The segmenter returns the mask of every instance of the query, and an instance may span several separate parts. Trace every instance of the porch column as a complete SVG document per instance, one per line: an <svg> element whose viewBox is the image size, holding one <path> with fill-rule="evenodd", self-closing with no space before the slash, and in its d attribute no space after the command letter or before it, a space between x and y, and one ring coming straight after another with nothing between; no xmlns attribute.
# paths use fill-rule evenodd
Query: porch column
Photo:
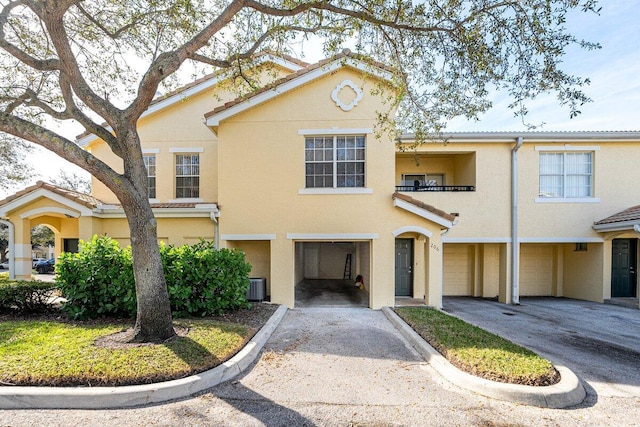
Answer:
<svg viewBox="0 0 640 427"><path fill-rule="evenodd" d="M510 304L512 300L511 296L512 290L511 284L513 279L512 275L511 260L512 252L511 247L512 243L500 244L500 264L499 287L499 301L506 304Z"/></svg>
<svg viewBox="0 0 640 427"><path fill-rule="evenodd" d="M32 257L31 234L31 220L27 218L28 219L18 219L14 221L15 229L14 237L15 237L13 252L8 255L13 259L14 269L15 279L30 280L32 273Z"/></svg>
<svg viewBox="0 0 640 427"><path fill-rule="evenodd" d="M270 250L270 260L271 282L270 288L271 292L271 301L275 303L284 305L290 308L294 308L295 298L295 244L293 240L280 237L271 241Z"/></svg>
<svg viewBox="0 0 640 427"><path fill-rule="evenodd" d="M427 290L425 300L425 304L438 309L442 309L443 279L443 252L441 236L439 233L435 233L428 239L427 258Z"/></svg>
<svg viewBox="0 0 640 427"><path fill-rule="evenodd" d="M602 271L603 275L602 286L602 292L603 300L611 299L612 275L612 248L613 238L608 237L603 241L602 256L602 264L603 266Z"/></svg>

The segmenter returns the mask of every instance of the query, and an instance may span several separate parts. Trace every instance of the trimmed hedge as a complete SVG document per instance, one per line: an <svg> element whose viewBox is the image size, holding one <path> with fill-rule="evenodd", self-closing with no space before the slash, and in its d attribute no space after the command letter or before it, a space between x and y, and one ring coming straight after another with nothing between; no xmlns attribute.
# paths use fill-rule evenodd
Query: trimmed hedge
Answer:
<svg viewBox="0 0 640 427"><path fill-rule="evenodd" d="M36 281L10 280L7 278L0 278L0 312L17 312L25 314L44 312L50 309L52 300L54 298L57 289L55 284L51 283Z"/></svg>
<svg viewBox="0 0 640 427"><path fill-rule="evenodd" d="M243 252L235 249L215 249L212 242L201 240L198 244L177 247L161 244L160 249L173 317L188 317L220 314L225 311L247 307L246 292L248 288L251 266L247 263ZM94 236L90 242L81 242L79 253L63 253L56 267L58 286L67 300L62 308L69 317L76 319L93 318L104 315L120 317L136 317L136 298L132 262L131 247L120 248L116 241L106 236Z"/></svg>

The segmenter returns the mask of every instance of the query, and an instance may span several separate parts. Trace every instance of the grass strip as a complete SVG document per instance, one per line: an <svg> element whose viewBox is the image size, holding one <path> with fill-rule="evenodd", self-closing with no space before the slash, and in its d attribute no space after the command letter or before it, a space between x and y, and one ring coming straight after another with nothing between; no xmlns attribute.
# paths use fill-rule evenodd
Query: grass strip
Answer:
<svg viewBox="0 0 640 427"><path fill-rule="evenodd" d="M494 381L517 384L540 386L550 385L558 382L561 377L550 362L527 349L441 311L426 307L401 307L394 309L396 313L424 339L456 367L471 374Z"/></svg>
<svg viewBox="0 0 640 427"><path fill-rule="evenodd" d="M97 346L94 342L102 337L121 332L129 327L117 322L87 324L50 321L17 320L0 322L0 385L94 386L113 386L149 383L184 377L213 368L227 360L240 350L255 331L242 325L224 323L208 319L188 319L174 322L177 329L188 330L188 334L158 345L126 345L114 348Z"/></svg>

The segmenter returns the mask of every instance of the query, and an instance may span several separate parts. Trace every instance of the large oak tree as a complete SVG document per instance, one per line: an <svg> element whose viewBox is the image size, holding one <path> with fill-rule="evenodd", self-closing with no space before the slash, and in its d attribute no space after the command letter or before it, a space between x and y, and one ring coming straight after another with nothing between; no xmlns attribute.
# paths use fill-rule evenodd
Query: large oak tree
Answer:
<svg viewBox="0 0 640 427"><path fill-rule="evenodd" d="M394 128L414 131L419 137L441 130L448 119L460 115L475 117L492 106L487 95L495 88L509 92L515 113L526 114L526 101L542 93L553 92L572 115L577 113L580 104L588 100L581 88L588 80L565 73L561 67L563 55L572 44L589 50L598 46L571 36L565 25L567 16L575 11L596 11L597 0L315 0L0 0L0 133L36 143L91 173L114 193L122 205L129 222L138 302L134 341L160 341L174 335L166 286L157 245L156 222L147 198L147 178L136 124L159 90L187 65L200 64L250 83L249 69L263 49L275 53L296 53L291 49L312 36L322 41L327 56L348 46L354 51L397 70L394 78L399 97L391 100L399 113L394 123L382 114L379 119ZM77 121L86 131L105 141L122 162L124 173L119 173L55 130L60 123Z"/></svg>

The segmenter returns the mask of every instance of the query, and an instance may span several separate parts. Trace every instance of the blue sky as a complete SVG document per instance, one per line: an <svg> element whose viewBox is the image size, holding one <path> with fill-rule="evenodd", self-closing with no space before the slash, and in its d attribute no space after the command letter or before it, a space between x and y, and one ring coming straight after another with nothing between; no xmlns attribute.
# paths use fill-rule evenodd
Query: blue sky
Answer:
<svg viewBox="0 0 640 427"><path fill-rule="evenodd" d="M590 13L574 12L569 18L567 25L572 33L581 38L602 44L602 49L591 51L571 49L565 59L566 71L591 79L591 85L584 89L593 102L581 107L582 114L573 119L569 119L569 111L558 106L554 96L547 96L530 103L527 121L536 124L545 123L537 130L550 131L571 131L640 130L640 3L636 0L602 0L600 16ZM464 119L454 119L448 126L448 131L517 131L526 129L520 118L514 118L512 111L507 108L509 100L496 93L493 99L494 107L476 122L469 122ZM29 158L39 175L33 180L57 178L61 168L79 170L74 166L41 148L37 148L37 152Z"/></svg>
<svg viewBox="0 0 640 427"><path fill-rule="evenodd" d="M539 130L548 131L567 131L640 130L640 2L633 0L605 0L601 2L602 9L599 16L592 13L573 12L566 24L570 32L580 38L601 44L602 49L591 51L571 48L564 60L567 72L591 79L591 84L583 89L593 102L581 106L582 114L570 120L568 109L559 107L555 96L546 96L529 104L528 121L534 124L545 123ZM493 108L480 118L480 122L469 122L464 119L455 119L448 126L449 131L509 131L526 130L521 118L513 118L513 112L507 108L509 100L497 94L493 100Z"/></svg>

